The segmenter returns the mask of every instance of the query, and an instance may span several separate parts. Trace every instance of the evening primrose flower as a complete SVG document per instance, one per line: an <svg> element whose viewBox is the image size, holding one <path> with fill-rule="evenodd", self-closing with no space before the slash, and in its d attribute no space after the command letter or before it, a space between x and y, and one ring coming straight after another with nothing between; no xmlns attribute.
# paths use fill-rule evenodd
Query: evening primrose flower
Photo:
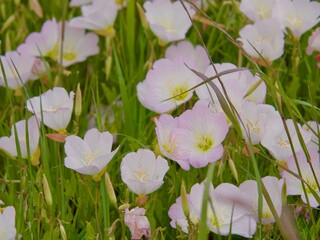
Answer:
<svg viewBox="0 0 320 240"><path fill-rule="evenodd" d="M119 148L113 151L112 151L113 136L108 132L104 132L100 133L97 129L93 128L86 132L83 140L77 136L67 136L64 148L66 153L65 164L66 167L74 170L80 173L90 175L95 175L101 172L111 160L117 152Z"/></svg>
<svg viewBox="0 0 320 240"><path fill-rule="evenodd" d="M17 232L15 226L15 208L12 206L7 206L9 207L1 208L0 209L0 239L7 240L15 240Z"/></svg>
<svg viewBox="0 0 320 240"><path fill-rule="evenodd" d="M160 156L156 158L154 153L150 150L146 149L140 149L136 152L132 152L127 154L122 160L120 168L121 170L121 177L123 181L131 191L137 194L148 194L153 192L157 190L164 183L163 179L166 173L169 169L168 163L165 159Z"/></svg>
<svg viewBox="0 0 320 240"><path fill-rule="evenodd" d="M165 113L173 110L182 104L188 101L193 95L193 91L186 92L193 87L199 82L199 78L182 63L178 61L172 61L168 59L160 59L155 62L152 69L149 70L145 80L137 85L137 93L139 101L147 108L155 112L160 113Z"/></svg>
<svg viewBox="0 0 320 240"><path fill-rule="evenodd" d="M286 162L289 156L293 154L290 144L288 136L286 132L280 115L267 121L265 133L261 139L261 143L275 158L277 160L281 162ZM295 153L302 149L294 124L292 119L287 119L286 122L293 146ZM302 128L300 124L297 123L300 132L303 140L306 145L311 141L312 134Z"/></svg>
<svg viewBox="0 0 320 240"><path fill-rule="evenodd" d="M253 58L260 59L262 56L267 62L269 61L271 62L281 57L284 51L284 34L279 24L276 20L269 18L270 19L265 19L257 21L252 25L247 25L239 31L240 38L239 40L243 43L243 47Z"/></svg>
<svg viewBox="0 0 320 240"><path fill-rule="evenodd" d="M190 68L202 73L204 73L207 68L210 64L210 60L205 50L202 46L198 45L194 47L191 42L190 42L186 40L182 41L178 42L180 43L170 45L166 50L165 54L165 58L169 59L173 61L179 61L186 65Z"/></svg>
<svg viewBox="0 0 320 240"><path fill-rule="evenodd" d="M18 157L18 148L20 148L21 156L23 158L28 158L28 148L31 156L31 159L36 152L38 147L39 137L40 137L39 128L36 117L32 115L27 121L23 120L15 123L16 131L18 139L16 139L15 134L15 129L13 125L11 128L11 137L0 137L0 148L4 150L13 156ZM19 145L18 147L16 144L17 142Z"/></svg>
<svg viewBox="0 0 320 240"><path fill-rule="evenodd" d="M136 240L141 239L144 235L144 237L149 238L151 235L150 223L149 223L148 219L145 215L146 209L137 207L131 210L125 209L124 220L125 224L129 227L131 234L131 238L132 240Z"/></svg>
<svg viewBox="0 0 320 240"><path fill-rule="evenodd" d="M162 114L159 118L160 119L155 119L156 129L156 133L160 150L163 155L177 162L184 170L188 170L190 169L190 165L188 161L179 158L178 149L178 144L175 131L178 127L178 123L177 118L173 118L172 116L166 114Z"/></svg>
<svg viewBox="0 0 320 240"><path fill-rule="evenodd" d="M229 129L227 119L223 113L212 113L208 107L202 104L196 104L192 110L188 110L179 116L178 121L178 128L175 132L177 140L179 144L179 158L189 161L190 165L196 168L201 168L206 166L210 163L216 161L222 157L224 149L221 143L224 140Z"/></svg>
<svg viewBox="0 0 320 240"><path fill-rule="evenodd" d="M304 184L309 201L311 207L315 208L319 206L320 204L316 199L312 193L311 194L310 188L314 190L320 198L320 191L317 183L320 183L320 172L319 153L317 149L309 148L310 161L307 160L305 154L302 150L297 153L297 157L299 166L301 172L301 176L303 179L310 186L308 186L299 179L291 174L290 172L284 171L281 173L283 178L286 180L287 190L287 195L301 195L301 198L304 203L307 203L306 196L304 192L302 184ZM293 155L287 160L288 169L299 176L299 172Z"/></svg>
<svg viewBox="0 0 320 240"><path fill-rule="evenodd" d="M83 16L73 18L70 22L70 26L78 28L83 28L95 31L97 33L103 35L110 36L114 34L113 25L117 16L118 11L119 7L114 0L93 0L91 4L87 5L81 7L82 14Z"/></svg>
<svg viewBox="0 0 320 240"><path fill-rule="evenodd" d="M70 121L73 109L73 103L74 93L71 91L69 95L65 89L60 87L56 87L51 90L49 90L41 95L30 99L27 102L27 109L36 115L38 119L42 121L44 125L55 130L59 132L64 132L66 128Z"/></svg>
<svg viewBox="0 0 320 240"><path fill-rule="evenodd" d="M27 81L32 79L32 71L34 64L36 60L35 58L26 54L19 54L19 53L15 51L10 51L12 52L6 52L5 56L0 56L1 61L3 65L4 70L5 76L0 69L0 86L6 86L5 81L5 77L6 76L7 83L9 88L14 89L15 89L24 85Z"/></svg>
<svg viewBox="0 0 320 240"><path fill-rule="evenodd" d="M318 28L314 31L313 31L312 35L309 37L308 42L307 53L308 55L312 54L313 50L314 51L320 52L320 28Z"/></svg>
<svg viewBox="0 0 320 240"><path fill-rule="evenodd" d="M241 0L240 7L240 11L244 13L250 20L254 21L254 22L262 19L269 18L271 17L272 9L274 5L275 0Z"/></svg>
<svg viewBox="0 0 320 240"><path fill-rule="evenodd" d="M284 183L283 179L278 179L275 177L267 176L261 179L269 195L273 205L276 211L278 216L280 217L282 212L282 193L283 183ZM247 195L250 200L255 220L258 222L259 220L258 197L259 198L257 182L253 180L248 180L243 182L239 187L242 192ZM262 224L267 224L274 223L275 219L266 200L263 195L262 214Z"/></svg>
<svg viewBox="0 0 320 240"><path fill-rule="evenodd" d="M303 0L276 0L272 12L272 17L278 21L283 29L288 27L291 31L294 37L298 38L304 33L310 29L317 24L320 20L319 16L320 14L320 3L315 1Z"/></svg>
<svg viewBox="0 0 320 240"><path fill-rule="evenodd" d="M160 40L164 42L168 42L180 40L184 39L187 32L192 24L186 11L180 2L181 1L176 1L172 2L169 0L154 0L145 2L143 6L146 12L145 13L146 18L152 31ZM188 12L191 17L196 13L189 5L185 3ZM161 11L158 10L161 9Z"/></svg>
<svg viewBox="0 0 320 240"><path fill-rule="evenodd" d="M61 44L63 44L62 61L62 66L66 67L72 65L73 63L85 61L87 57L97 54L99 52L98 41L98 36L93 33L85 33L84 29L75 28L71 27L69 23L65 21L64 30L64 38L62 42L62 23L60 22L57 23L55 19L53 19L45 22L40 33L35 32L30 34L27 38L24 44L20 45L17 50L21 53L28 54L32 56L41 56L48 57L57 62L59 62L60 58L60 54Z"/></svg>
<svg viewBox="0 0 320 240"><path fill-rule="evenodd" d="M253 217L251 217L250 203L246 195L240 191L238 187L228 183L223 183L214 189L211 183L209 190L209 199L207 209L207 225L212 232L225 236L230 234L228 233L239 235L248 238L252 237L256 230L256 222ZM202 210L202 206L204 189L204 183L193 185L190 192L190 200L191 204L194 208L198 218L200 219Z"/></svg>
<svg viewBox="0 0 320 240"><path fill-rule="evenodd" d="M315 148L313 149L319 150L319 145L320 139L319 141L320 135L319 136L320 130L320 124L318 122L314 121L309 121L305 124L304 124L302 128L307 131L311 133L311 140L308 145L309 148Z"/></svg>

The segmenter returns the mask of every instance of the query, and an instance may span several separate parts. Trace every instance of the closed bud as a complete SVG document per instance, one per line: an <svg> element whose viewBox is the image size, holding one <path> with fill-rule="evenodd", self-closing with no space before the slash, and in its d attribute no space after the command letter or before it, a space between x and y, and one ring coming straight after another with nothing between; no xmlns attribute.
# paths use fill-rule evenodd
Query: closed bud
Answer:
<svg viewBox="0 0 320 240"><path fill-rule="evenodd" d="M142 7L139 3L137 3L137 7L141 22L142 25L145 30L149 29L149 26L145 16L145 13Z"/></svg>
<svg viewBox="0 0 320 240"><path fill-rule="evenodd" d="M59 225L61 238L64 240L67 240L67 235L65 229L60 221L60 227Z"/></svg>
<svg viewBox="0 0 320 240"><path fill-rule="evenodd" d="M239 183L237 170L235 166L234 161L230 158L228 161L229 166L233 176L237 182L238 183Z"/></svg>
<svg viewBox="0 0 320 240"><path fill-rule="evenodd" d="M52 196L51 194L49 185L47 180L45 174L43 174L43 180L42 180L44 191L45 199L46 201L49 206L52 206Z"/></svg>
<svg viewBox="0 0 320 240"><path fill-rule="evenodd" d="M105 175L105 179L106 187L109 198L111 202L115 207L116 208L118 208L117 203L117 201L113 186L109 176L107 172Z"/></svg>
<svg viewBox="0 0 320 240"><path fill-rule="evenodd" d="M10 25L15 22L16 18L15 20L15 15L11 15L11 16L7 18L5 22L3 23L0 33L2 33L8 28L9 28Z"/></svg>
<svg viewBox="0 0 320 240"><path fill-rule="evenodd" d="M188 199L186 190L184 181L182 181L180 192L181 194L181 199L183 212L187 219L189 218L190 213Z"/></svg>
<svg viewBox="0 0 320 240"><path fill-rule="evenodd" d="M75 115L78 119L81 114L82 110L82 95L80 87L80 84L78 83L76 92L75 107Z"/></svg>

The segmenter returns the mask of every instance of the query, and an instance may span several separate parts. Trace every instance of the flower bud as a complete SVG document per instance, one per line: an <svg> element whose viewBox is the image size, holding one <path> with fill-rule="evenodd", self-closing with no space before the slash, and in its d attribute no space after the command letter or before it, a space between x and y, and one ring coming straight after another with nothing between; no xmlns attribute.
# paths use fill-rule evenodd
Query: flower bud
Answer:
<svg viewBox="0 0 320 240"><path fill-rule="evenodd" d="M81 115L82 109L82 95L80 87L80 84L78 83L76 92L75 107L75 115L77 118Z"/></svg>
<svg viewBox="0 0 320 240"><path fill-rule="evenodd" d="M109 176L107 172L105 175L105 179L106 187L109 198L111 202L115 207L116 208L118 208L117 203L117 201L113 186Z"/></svg>
<svg viewBox="0 0 320 240"><path fill-rule="evenodd" d="M44 192L45 198L46 201L49 206L52 206L52 196L51 194L49 185L47 180L45 174L43 174L43 180L42 180Z"/></svg>

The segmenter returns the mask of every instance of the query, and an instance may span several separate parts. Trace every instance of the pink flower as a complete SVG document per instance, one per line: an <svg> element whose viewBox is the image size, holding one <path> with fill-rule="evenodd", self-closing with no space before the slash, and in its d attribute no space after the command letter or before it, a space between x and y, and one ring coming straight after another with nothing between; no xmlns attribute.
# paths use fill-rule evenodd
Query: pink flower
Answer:
<svg viewBox="0 0 320 240"><path fill-rule="evenodd" d="M280 218L282 209L282 193L283 183L284 183L283 179L278 180L277 178L268 176L261 179L264 184L274 206L277 213ZM259 212L258 207L258 198L259 198L257 182L253 180L248 180L244 182L239 186L240 189L250 200L255 219L258 223L259 220L258 213ZM267 202L263 195L262 218L262 224L269 224L275 222L275 219L273 215Z"/></svg>
<svg viewBox="0 0 320 240"><path fill-rule="evenodd" d="M256 230L256 221L251 216L250 203L245 194L241 192L239 188L229 183L221 183L215 190L211 184L209 190L209 199L207 209L207 225L212 232L225 236L226 235L232 234L236 234L244 237L251 238ZM201 217L204 188L204 183L196 184L191 188L190 197L190 201L198 217Z"/></svg>
<svg viewBox="0 0 320 240"><path fill-rule="evenodd" d="M182 159L188 160L191 165L196 168L201 168L207 166L208 163L216 161L221 158L224 150L221 143L224 140L229 129L226 118L223 113L212 113L208 107L202 104L196 104L192 110L186 110L178 119L178 125L179 129L175 130L179 151L178 149L179 158Z"/></svg>
<svg viewBox="0 0 320 240"><path fill-rule="evenodd" d="M120 168L121 168L121 177L123 181L131 191L137 194L148 194L153 192L157 190L164 183L163 179L166 173L169 169L168 163L165 159L160 156L156 158L154 153L150 150L146 149L140 149L136 152L132 152L127 154L122 160Z"/></svg>
<svg viewBox="0 0 320 240"><path fill-rule="evenodd" d="M255 22L256 21L271 17L272 9L274 5L275 0L241 0L240 7L240 11L244 13L249 19Z"/></svg>
<svg viewBox="0 0 320 240"><path fill-rule="evenodd" d="M299 166L301 172L301 176L303 179L310 186L308 186L299 179L290 173L286 171L282 171L282 177L286 180L287 188L287 195L301 195L301 198L304 203L307 203L306 196L304 192L302 183L306 189L307 196L309 200L311 207L315 208L319 206L320 204L311 192L309 188L312 188L320 198L320 191L318 187L318 183L320 182L320 173L319 152L315 149L310 148L309 151L310 159L310 163L306 158L305 154L302 150L297 153L297 157ZM293 156L290 156L287 161L288 169L299 176L299 173ZM313 173L311 167L312 165L315 175Z"/></svg>
<svg viewBox="0 0 320 240"><path fill-rule="evenodd" d="M159 118L160 119L155 119L157 137L160 150L163 155L177 162L184 170L188 170L190 169L190 165L188 161L179 158L178 149L178 143L176 134L176 130L178 127L178 123L177 118L173 118L172 116L166 114L162 114Z"/></svg>
<svg viewBox="0 0 320 240"><path fill-rule="evenodd" d="M137 85L137 93L139 101L147 108L155 112L160 113L165 113L173 110L182 104L186 102L191 98L193 94L193 90L188 92L187 91L196 85L199 81L198 77L191 71L182 63L177 61L172 61L168 59L160 59L154 63L153 68L148 71L147 75L145 80Z"/></svg>
<svg viewBox="0 0 320 240"><path fill-rule="evenodd" d="M49 57L53 60L59 62L60 58L60 54L61 44L63 44L62 65L66 67L71 65L77 62L85 61L87 57L97 54L99 52L98 41L99 40L97 35L93 33L85 33L85 30L71 27L69 23L65 21L64 32L64 38L62 42L62 22L57 23L55 19L45 22L40 33L33 33L28 36L25 43L18 47L18 51L22 53L28 54L32 56L42 56Z"/></svg>
<svg viewBox="0 0 320 240"><path fill-rule="evenodd" d="M136 240L140 240L143 236L149 238L151 235L150 224L147 217L145 215L146 209L137 207L131 210L125 209L124 223L129 227L131 234L131 239Z"/></svg>
<svg viewBox="0 0 320 240"><path fill-rule="evenodd" d="M83 174L94 175L100 173L106 166L117 152L119 148L113 151L112 151L113 136L109 132L105 132L101 133L96 129L90 129L85 135L83 140L77 136L67 136L64 148L67 155L65 159L65 166L78 172Z"/></svg>
<svg viewBox="0 0 320 240"><path fill-rule="evenodd" d="M12 205L0 210L0 239L7 240L15 240L16 238L16 234L17 232L15 226L15 209Z"/></svg>
<svg viewBox="0 0 320 240"><path fill-rule="evenodd" d="M82 14L83 16L73 18L70 22L70 26L77 28L83 28L93 30L99 34L106 35L110 32L114 23L118 13L119 7L114 0L93 0L91 4L87 5L81 7Z"/></svg>
<svg viewBox="0 0 320 240"><path fill-rule="evenodd" d="M320 3L315 1L303 0L276 0L275 5L272 12L272 17L278 21L283 29L289 28L295 37L299 37L314 26L320 21L319 17L320 11Z"/></svg>
<svg viewBox="0 0 320 240"><path fill-rule="evenodd" d="M18 142L22 158L28 158L28 149L29 149L31 157L32 158L38 147L39 137L40 137L39 128L36 117L34 115L27 120L29 121L23 120L15 123L16 131L18 139L16 139L15 130L13 125L11 128L11 137L0 137L0 148L1 148L13 156L18 157L18 147L16 144ZM26 138L28 133L28 139Z"/></svg>
<svg viewBox="0 0 320 240"><path fill-rule="evenodd" d="M273 61L281 57L284 51L284 34L277 21L271 18L267 19L260 20L256 22L252 25L247 25L239 31L240 39L239 39L243 44L243 48L253 57L258 59L261 58L260 55L267 61Z"/></svg>
<svg viewBox="0 0 320 240"><path fill-rule="evenodd" d="M70 7L77 7L79 6L88 4L92 2L94 0L71 0L70 5L69 3Z"/></svg>
<svg viewBox="0 0 320 240"><path fill-rule="evenodd" d="M12 89L15 89L24 85L27 81L32 79L32 69L36 59L33 57L26 54L20 54L16 51L6 52L5 56L0 56L1 61L3 65L8 87ZM0 86L6 86L4 76L1 70L0 71Z"/></svg>
<svg viewBox="0 0 320 240"><path fill-rule="evenodd" d="M318 28L314 31L313 31L312 35L309 37L308 42L307 53L308 55L312 54L313 50L314 51L320 52L320 28Z"/></svg>
<svg viewBox="0 0 320 240"><path fill-rule="evenodd" d="M185 41L178 42L180 43L170 45L166 50L165 54L165 58L169 59L173 61L178 61L186 65L190 68L202 73L204 73L207 68L210 64L210 60L205 50L202 46L198 45L194 47L189 41L185 40Z"/></svg>
<svg viewBox="0 0 320 240"><path fill-rule="evenodd" d="M172 2L169 0L154 0L145 2L143 6L146 10L145 15L151 29L156 36L162 41L167 42L175 41L184 39L186 34L188 30L192 24L187 14L180 1L176 1ZM188 11L191 17L196 13L189 5L185 3ZM161 9L161 11L158 10Z"/></svg>
<svg viewBox="0 0 320 240"><path fill-rule="evenodd" d="M67 91L64 88L56 87L51 90L49 90L41 95L30 99L27 102L27 109L36 115L38 119L42 121L44 125L57 131L61 132L65 131L66 128L70 121L73 109L73 103L74 93L72 92L68 95Z"/></svg>
<svg viewBox="0 0 320 240"><path fill-rule="evenodd" d="M306 131L310 132L311 134L311 140L308 145L309 149L312 148L316 149L317 151L319 148L319 142L320 142L319 138L320 128L320 124L318 122L314 121L309 121L305 124L304 124L302 128Z"/></svg>

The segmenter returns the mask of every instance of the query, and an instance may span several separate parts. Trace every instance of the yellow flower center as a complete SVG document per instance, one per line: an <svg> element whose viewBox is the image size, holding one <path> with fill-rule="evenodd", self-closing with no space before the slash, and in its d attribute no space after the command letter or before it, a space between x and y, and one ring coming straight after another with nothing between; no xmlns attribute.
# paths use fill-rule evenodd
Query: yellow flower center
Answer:
<svg viewBox="0 0 320 240"><path fill-rule="evenodd" d="M88 165L90 165L95 158L96 158L97 154L95 153L84 153L85 160L85 164Z"/></svg>
<svg viewBox="0 0 320 240"><path fill-rule="evenodd" d="M300 30L302 26L302 22L301 17L300 19L297 15L293 14L289 16L288 16L287 20L293 27L294 28L298 30Z"/></svg>
<svg viewBox="0 0 320 240"><path fill-rule="evenodd" d="M187 99L188 93L186 92L188 89L188 88L186 84L184 84L182 85L176 86L171 89L171 96L177 101L183 101L186 97Z"/></svg>
<svg viewBox="0 0 320 240"><path fill-rule="evenodd" d="M288 140L285 140L281 137L278 142L278 144L281 146L279 147L286 148L290 147L290 144Z"/></svg>
<svg viewBox="0 0 320 240"><path fill-rule="evenodd" d="M71 61L75 59L76 59L77 55L75 52L63 52L63 59L67 61Z"/></svg>
<svg viewBox="0 0 320 240"><path fill-rule="evenodd" d="M148 173L147 171L141 169L137 169L139 170L134 171L134 174L138 181L142 182L146 182L147 181Z"/></svg>
<svg viewBox="0 0 320 240"><path fill-rule="evenodd" d="M44 54L44 56L47 56L54 60L57 60L58 56L58 44L55 44L55 45L51 50Z"/></svg>
<svg viewBox="0 0 320 240"><path fill-rule="evenodd" d="M205 152L209 150L214 144L214 142L212 138L208 136L204 135L200 135L202 136L198 139L197 143L197 147L202 151Z"/></svg>

